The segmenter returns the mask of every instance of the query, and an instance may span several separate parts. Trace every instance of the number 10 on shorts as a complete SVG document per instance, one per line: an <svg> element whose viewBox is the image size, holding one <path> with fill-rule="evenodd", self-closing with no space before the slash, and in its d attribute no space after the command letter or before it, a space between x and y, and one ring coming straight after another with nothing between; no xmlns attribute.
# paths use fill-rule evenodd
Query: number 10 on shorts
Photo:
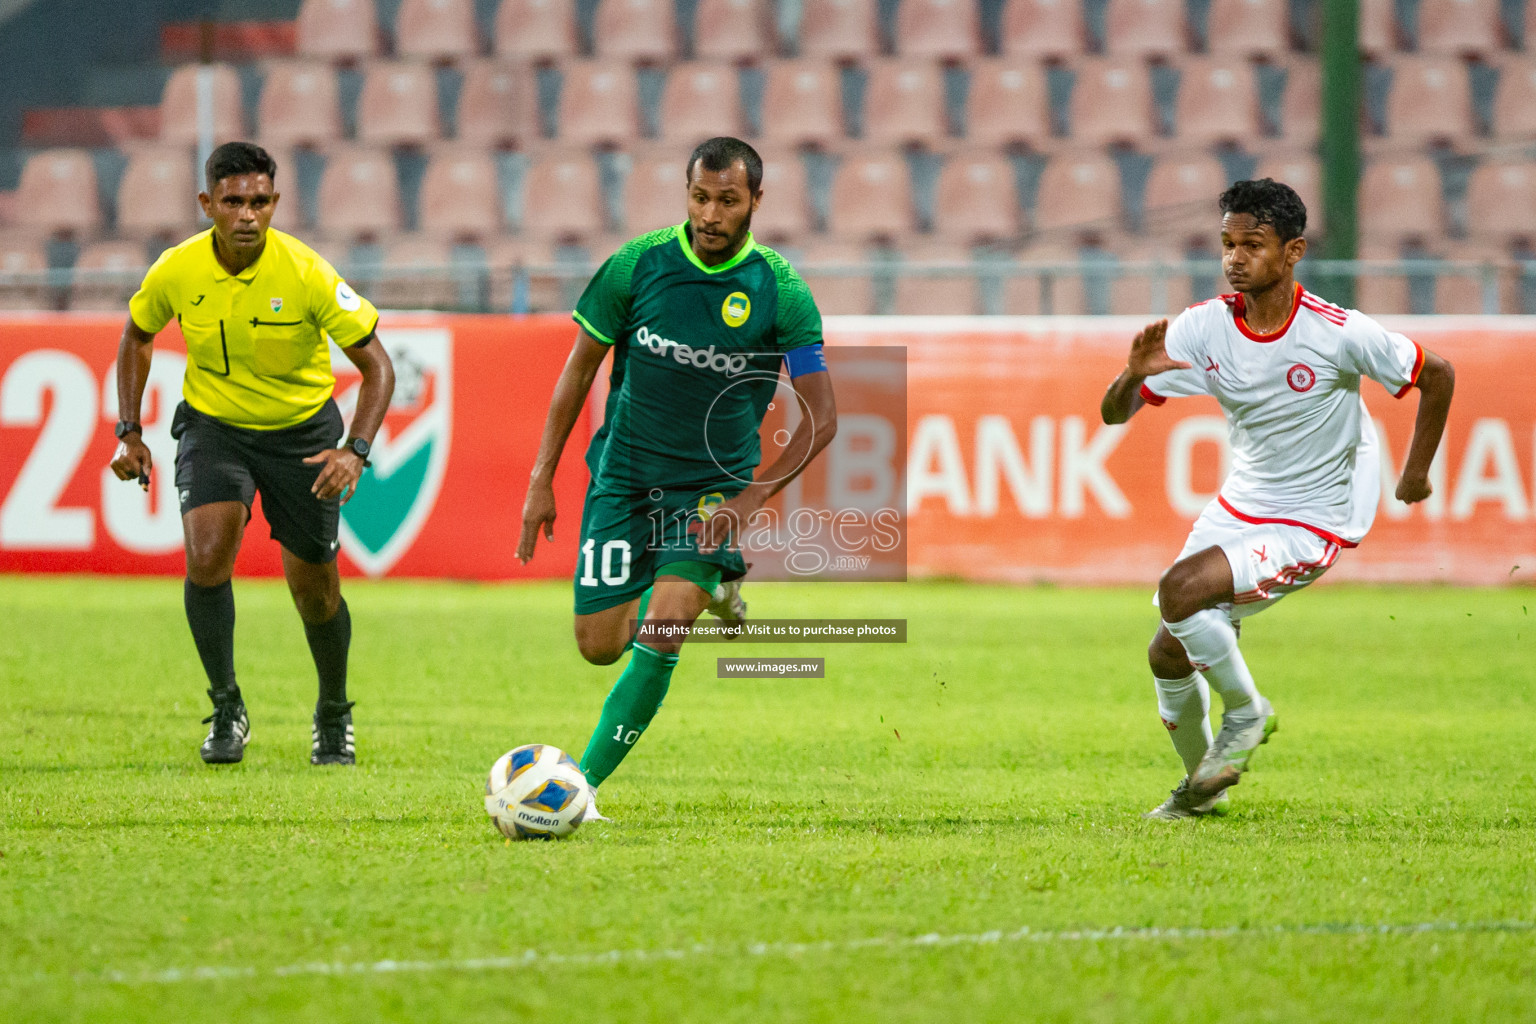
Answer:
<svg viewBox="0 0 1536 1024"><path fill-rule="evenodd" d="M601 552L601 583L612 586L628 583L631 567L631 545L627 540L616 539L604 542ZM600 583L596 574L598 559L595 539L587 539L581 548L583 572L578 581L581 586L596 586Z"/></svg>

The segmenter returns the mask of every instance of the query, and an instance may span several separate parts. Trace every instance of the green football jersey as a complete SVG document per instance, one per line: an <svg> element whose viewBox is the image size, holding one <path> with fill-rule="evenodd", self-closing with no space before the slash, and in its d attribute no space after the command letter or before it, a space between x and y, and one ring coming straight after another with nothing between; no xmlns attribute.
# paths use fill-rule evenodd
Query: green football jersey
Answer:
<svg viewBox="0 0 1536 1024"><path fill-rule="evenodd" d="M776 387L784 351L822 341L822 320L806 284L781 255L749 238L736 256L718 266L705 266L692 250L684 224L643 235L625 244L604 263L580 297L573 317L594 339L615 347L605 421L589 448L587 460L595 482L605 489L635 494L656 487L718 486L733 493L750 481L761 456L758 432Z"/></svg>

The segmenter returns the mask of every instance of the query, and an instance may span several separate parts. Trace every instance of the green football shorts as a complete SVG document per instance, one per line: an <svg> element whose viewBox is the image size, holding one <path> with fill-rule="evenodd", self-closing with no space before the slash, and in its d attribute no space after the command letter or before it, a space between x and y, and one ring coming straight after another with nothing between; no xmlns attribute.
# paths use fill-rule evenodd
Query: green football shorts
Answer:
<svg viewBox="0 0 1536 1024"><path fill-rule="evenodd" d="M594 613L639 598L672 563L705 563L719 568L721 581L737 580L747 573L741 552L724 546L709 555L698 550L697 539L686 528L700 518L701 511L722 502L735 492L720 488L690 489L655 489L641 495L606 493L595 479L589 486L584 505L574 585L576 614ZM695 573L679 566L690 580Z"/></svg>

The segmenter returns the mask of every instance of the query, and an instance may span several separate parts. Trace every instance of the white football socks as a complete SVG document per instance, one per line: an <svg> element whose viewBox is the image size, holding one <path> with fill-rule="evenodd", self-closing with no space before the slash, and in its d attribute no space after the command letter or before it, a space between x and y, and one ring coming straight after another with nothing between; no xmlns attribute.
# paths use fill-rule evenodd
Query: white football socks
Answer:
<svg viewBox="0 0 1536 1024"><path fill-rule="evenodd" d="M1222 698L1225 713L1242 708L1258 700L1259 696L1254 680L1238 647L1236 633L1226 613L1217 609L1205 609L1177 622L1164 622L1170 633L1181 642L1190 661Z"/></svg>
<svg viewBox="0 0 1536 1024"><path fill-rule="evenodd" d="M1159 712L1170 738L1188 773L1194 771L1212 743L1213 735L1209 720L1210 695L1208 685L1198 672L1192 672L1189 676L1179 680L1155 679Z"/></svg>

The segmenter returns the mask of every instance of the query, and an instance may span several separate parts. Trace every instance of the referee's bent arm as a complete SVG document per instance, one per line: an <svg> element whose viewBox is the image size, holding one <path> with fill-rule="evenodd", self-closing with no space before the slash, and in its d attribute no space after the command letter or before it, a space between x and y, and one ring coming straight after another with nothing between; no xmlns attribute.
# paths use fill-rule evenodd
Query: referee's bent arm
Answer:
<svg viewBox="0 0 1536 1024"><path fill-rule="evenodd" d="M118 437L120 441L111 463L112 472L121 480L139 479L143 490L148 490L148 475L152 467L151 452L142 440L141 403L151 364L154 334L141 329L130 316L126 323L120 340L117 363L117 384L119 415Z"/></svg>

